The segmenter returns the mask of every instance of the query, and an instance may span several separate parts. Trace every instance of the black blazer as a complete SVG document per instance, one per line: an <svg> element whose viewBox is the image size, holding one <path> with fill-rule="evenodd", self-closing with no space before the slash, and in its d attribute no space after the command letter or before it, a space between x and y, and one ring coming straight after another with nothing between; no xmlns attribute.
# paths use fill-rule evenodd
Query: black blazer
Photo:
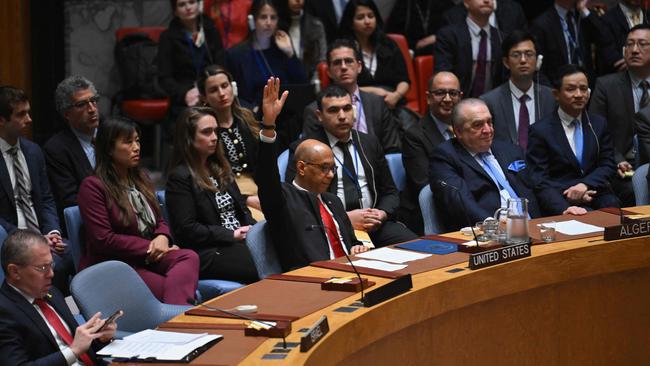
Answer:
<svg viewBox="0 0 650 366"><path fill-rule="evenodd" d="M591 189L595 189L598 193L611 191L609 181L616 173L616 165L614 161L614 150L611 138L606 126L607 122L604 118L594 114L583 112L582 120L583 140L583 153L584 171L580 167L578 161L570 147L559 116L557 111L542 120L534 124L529 131L529 144L526 158L528 166L533 172L535 181L541 184L549 184L561 191L579 183L584 183Z"/></svg>
<svg viewBox="0 0 650 366"><path fill-rule="evenodd" d="M339 25L337 21L334 7L331 0L306 0L304 6L304 10L319 19L323 24L325 31L327 45L337 39Z"/></svg>
<svg viewBox="0 0 650 366"><path fill-rule="evenodd" d="M639 165L641 165L650 162L650 108L646 107L646 108L639 110L639 112L635 114L634 118L634 122L637 134L639 147L638 146Z"/></svg>
<svg viewBox="0 0 650 366"><path fill-rule="evenodd" d="M409 79L406 64L398 46L393 40L382 34L382 38L378 42L376 48L376 54L377 60L376 71L374 77L367 68L363 67L361 72L358 76L358 84L360 87L367 86L375 86L388 88L394 91L400 82L405 82L411 84L412 81Z"/></svg>
<svg viewBox="0 0 650 366"><path fill-rule="evenodd" d="M433 154L430 170L431 174L430 184L434 197L434 203L440 212L445 212L442 218L447 229L456 230L464 226L469 226L490 216L494 216L495 210L502 206L498 188L492 179L481 166L460 143L456 138L439 144ZM547 187L535 186L529 176L529 168L525 168L518 171L509 167L514 161L523 161L524 157L520 149L516 146L509 143L495 140L491 146L491 150L511 186L518 196L529 199L528 208L531 217L538 217L542 215L542 209L539 204L544 206L545 213L556 214L561 214L568 206L565 200L554 190ZM444 181L450 186L458 187L459 191L441 185L439 181Z"/></svg>
<svg viewBox="0 0 650 366"><path fill-rule="evenodd" d="M323 226L316 194L298 189L292 183L281 183L277 165L277 149L276 144L260 142L258 158L258 168L256 172L256 181L262 209L270 229L271 237L284 271L309 265L312 261L329 260L329 246ZM355 236L351 223L339 198L331 193L326 192L322 194L323 200L331 211L339 226L344 245L349 249L353 246L359 244Z"/></svg>
<svg viewBox="0 0 650 366"><path fill-rule="evenodd" d="M504 38L513 31L526 29L527 25L527 18L521 5L515 1L509 0L499 0L496 12L497 25ZM445 12L443 16L444 25L464 23L468 13L464 5L461 2Z"/></svg>
<svg viewBox="0 0 650 366"><path fill-rule="evenodd" d="M360 97L367 124L368 134L373 135L381 142L385 153L401 152L401 143L398 131L399 122L393 114L388 108L382 97L371 93L360 91ZM303 117L303 127L302 132L303 136L318 134L321 124L318 120L316 114L317 105L315 101L305 107Z"/></svg>
<svg viewBox="0 0 650 366"><path fill-rule="evenodd" d="M93 169L77 137L69 127L66 128L50 138L44 146L45 157L47 165L47 172L49 177L49 181L59 210L59 219L63 218L63 210L68 207L77 205L77 194L82 180L86 177L93 174Z"/></svg>
<svg viewBox="0 0 650 366"><path fill-rule="evenodd" d="M66 366L66 361L46 323L32 304L28 303L26 299L4 281L0 289L0 357L3 365ZM49 293L53 296L46 300L57 312L70 329L73 335L78 325L66 304L64 298L56 288L52 287ZM94 351L90 348L89 354L96 363Z"/></svg>
<svg viewBox="0 0 650 366"><path fill-rule="evenodd" d="M455 74L459 79L463 93L467 96L471 95L472 83L472 73L473 63L471 37L469 29L467 24L463 22L458 24L451 24L440 29L437 35L437 40L434 46L434 59L435 61L434 72L449 71ZM496 86L500 84L505 80L501 52L502 34L495 28L490 26L491 64L491 78L492 86Z"/></svg>
<svg viewBox="0 0 650 366"><path fill-rule="evenodd" d="M53 230L60 230L55 201L51 192L46 171L46 165L44 157L40 147L34 143L24 138L19 138L20 146L26 160L31 182L32 188L30 193L39 224L41 233L46 234ZM16 204L14 198L14 193L4 158L4 154L0 154L0 184L2 189L0 189L0 224L9 234L16 229L17 221Z"/></svg>
<svg viewBox="0 0 650 366"><path fill-rule="evenodd" d="M382 148L378 140L373 136L352 130L352 139L360 156L360 161L364 169L373 204L373 208L380 209L386 212L390 218L399 205L399 194L396 188ZM287 167L287 171L285 177L285 181L291 182L295 176L295 165L293 159L293 153L299 142L296 142L292 147L289 158L290 163ZM312 134L305 135L303 139L315 139L329 146L329 141L324 129L320 127L319 131ZM333 194L337 194L338 177L335 175L330 184L328 191Z"/></svg>
<svg viewBox="0 0 650 366"><path fill-rule="evenodd" d="M200 188L191 174L187 165L181 164L172 169L168 178L165 192L166 204L168 209L170 225L175 239L182 247L192 249L198 252L204 249L231 245L237 242L233 236L233 231L222 226L218 216L220 212L216 202L214 193ZM241 194L235 181L228 186L227 192L233 197L236 216L242 226L255 223L246 205L245 199Z"/></svg>

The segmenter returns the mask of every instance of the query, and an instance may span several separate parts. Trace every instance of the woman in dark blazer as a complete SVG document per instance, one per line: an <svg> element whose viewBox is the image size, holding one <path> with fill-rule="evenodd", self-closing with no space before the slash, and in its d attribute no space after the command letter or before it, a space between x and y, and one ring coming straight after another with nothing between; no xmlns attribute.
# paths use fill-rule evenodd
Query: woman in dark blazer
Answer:
<svg viewBox="0 0 650 366"><path fill-rule="evenodd" d="M95 174L84 179L81 184L78 196L78 203L84 225L85 249L80 262L80 269L108 260L117 260L125 262L135 269L157 298L165 303L176 304L186 304L188 298L194 298L198 280L198 256L190 250L184 250L173 244L169 230L161 215L160 207L154 193L153 187L145 172L139 168L140 147L138 126L130 120L116 118L100 123L96 137L96 163Z"/></svg>
<svg viewBox="0 0 650 366"><path fill-rule="evenodd" d="M223 279L246 283L258 281L258 275L250 253L244 241L247 233L253 221L235 181L232 171L219 142L216 114L211 108L201 107L191 107L182 112L176 124L174 147L173 167L167 181L166 192L166 201L174 236L183 247L196 251L200 259L200 279Z"/></svg>

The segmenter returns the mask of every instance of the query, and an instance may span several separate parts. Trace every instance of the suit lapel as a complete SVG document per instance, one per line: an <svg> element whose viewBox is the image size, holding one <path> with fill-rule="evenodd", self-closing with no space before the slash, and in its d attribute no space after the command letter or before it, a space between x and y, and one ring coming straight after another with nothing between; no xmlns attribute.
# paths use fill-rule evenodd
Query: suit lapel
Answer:
<svg viewBox="0 0 650 366"><path fill-rule="evenodd" d="M444 136L440 132L437 127L435 122L430 113L427 113L422 125L423 133L425 139L429 146L433 149L433 147L445 141Z"/></svg>
<svg viewBox="0 0 650 366"><path fill-rule="evenodd" d="M454 144L454 148L455 148L461 161L470 167L485 178L491 182L496 186L493 180L488 174L462 145L456 140Z"/></svg>
<svg viewBox="0 0 650 366"><path fill-rule="evenodd" d="M70 148L81 164L84 170L84 171L88 172L92 174L93 170L89 160L78 139L74 134L70 128L66 129L66 134L68 137L70 144Z"/></svg>
<svg viewBox="0 0 650 366"><path fill-rule="evenodd" d="M36 200L34 196L39 194L39 190L36 188L40 186L40 182L38 180L38 167L33 159L31 158L34 154L31 149L28 145L24 143L25 140L21 138L21 149L25 158L27 165L30 177L29 178L31 185L31 189L32 201Z"/></svg>
<svg viewBox="0 0 650 366"><path fill-rule="evenodd" d="M8 197L12 205L15 209L15 200L14 193L6 163L4 159L4 155L0 153L0 182Z"/></svg>
<svg viewBox="0 0 650 366"><path fill-rule="evenodd" d="M551 132L553 136L552 140L556 141L561 150L563 155L567 156L572 163L576 169L580 170L580 166L578 161L570 145L560 118L556 110L554 117L550 122ZM583 127L583 140L584 138L585 131ZM583 144L583 151L584 149L584 142Z"/></svg>
<svg viewBox="0 0 650 366"><path fill-rule="evenodd" d="M516 127L516 123L514 115L515 112L513 108L509 81L501 85L502 98L499 98L500 102L500 106L502 110L502 113L505 117L508 130L510 137L511 142L514 144L518 144L518 137Z"/></svg>
<svg viewBox="0 0 650 366"><path fill-rule="evenodd" d="M634 96L632 91L631 80L628 72L623 72L625 73L621 73L621 77L619 79L619 85L615 86L615 89L621 91L622 100L625 110L625 116L634 116L635 112L635 101ZM633 123L631 120L629 123Z"/></svg>
<svg viewBox="0 0 650 366"><path fill-rule="evenodd" d="M368 134L372 134L376 136L374 129L374 126L372 122L375 118L371 118L374 112L374 109L366 99L369 99L364 97L364 92L360 91L359 96L363 110L367 128Z"/></svg>
<svg viewBox="0 0 650 366"><path fill-rule="evenodd" d="M12 288L5 282L2 286L2 292L11 300L15 303L17 308L25 314L33 323L36 327L49 341L52 346L58 349L58 346L55 339L46 323L36 310L33 304L28 303L26 299Z"/></svg>
<svg viewBox="0 0 650 366"><path fill-rule="evenodd" d="M560 16L555 8L551 7L549 10L551 13L551 20L553 24L550 25L552 29L556 30L553 33L556 40L556 44L560 45L560 51L563 56L564 62L567 62L568 58L567 49L567 45L564 36L562 24ZM583 33L581 32L578 30L579 33Z"/></svg>

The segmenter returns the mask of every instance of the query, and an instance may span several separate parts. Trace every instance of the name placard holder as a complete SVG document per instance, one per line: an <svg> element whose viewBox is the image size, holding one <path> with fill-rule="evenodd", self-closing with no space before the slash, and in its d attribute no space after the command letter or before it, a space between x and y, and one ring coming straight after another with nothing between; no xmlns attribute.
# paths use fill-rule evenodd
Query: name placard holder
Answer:
<svg viewBox="0 0 650 366"><path fill-rule="evenodd" d="M629 219L621 225L617 225L608 227L605 227L604 234L604 240L606 241L617 240L636 237L650 235L650 220L631 220Z"/></svg>
<svg viewBox="0 0 650 366"><path fill-rule="evenodd" d="M310 349L319 341L329 332L329 326L327 316L323 315L307 332L307 334L301 337L300 348L300 352L306 352Z"/></svg>
<svg viewBox="0 0 650 366"><path fill-rule="evenodd" d="M469 260L469 268L472 270L483 268L527 257L531 256L530 242L525 242L527 243L516 244L503 247L470 255Z"/></svg>

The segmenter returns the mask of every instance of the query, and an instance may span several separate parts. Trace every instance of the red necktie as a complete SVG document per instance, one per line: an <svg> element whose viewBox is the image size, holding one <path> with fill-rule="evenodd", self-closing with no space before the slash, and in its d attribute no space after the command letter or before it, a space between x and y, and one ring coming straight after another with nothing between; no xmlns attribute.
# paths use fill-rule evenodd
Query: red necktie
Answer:
<svg viewBox="0 0 650 366"><path fill-rule="evenodd" d="M334 254L335 258L341 257L345 255L339 236L337 232L335 223L332 216L327 210L322 202L319 198L318 200L321 217L325 227L327 235L329 239L330 245Z"/></svg>
<svg viewBox="0 0 650 366"><path fill-rule="evenodd" d="M34 302L42 311L48 323L54 328L57 333L68 346L72 345L73 338L52 308L49 307L46 302L42 299L35 299ZM87 353L79 355L79 359L87 366L92 366L95 365Z"/></svg>

